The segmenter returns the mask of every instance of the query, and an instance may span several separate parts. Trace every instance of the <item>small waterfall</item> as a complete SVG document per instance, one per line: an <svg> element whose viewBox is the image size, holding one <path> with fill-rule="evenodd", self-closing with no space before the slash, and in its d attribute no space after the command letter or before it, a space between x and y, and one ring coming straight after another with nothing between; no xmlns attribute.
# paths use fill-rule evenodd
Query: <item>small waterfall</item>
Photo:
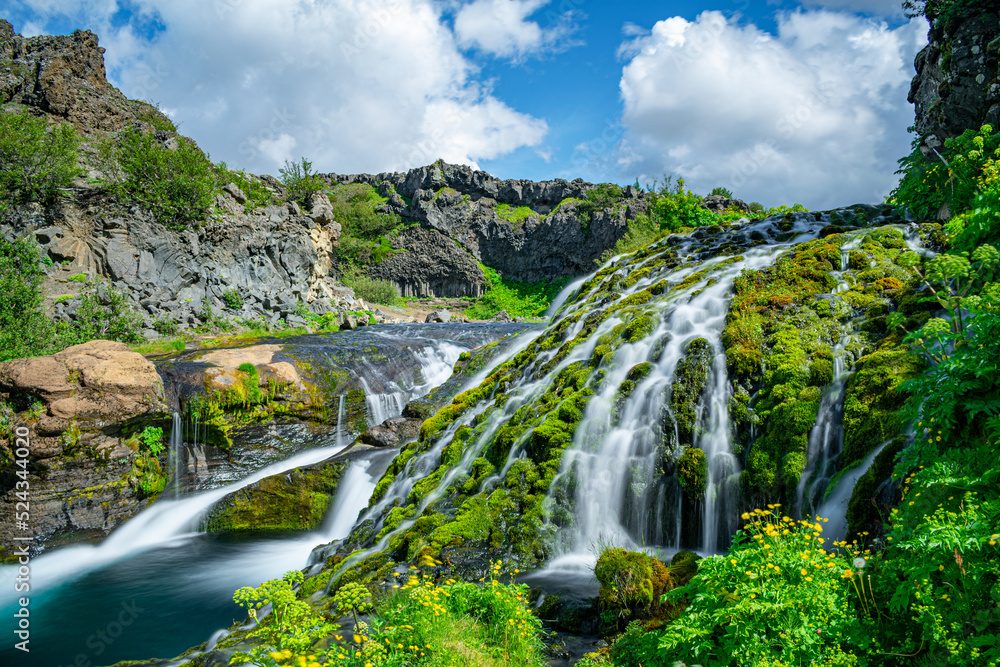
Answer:
<svg viewBox="0 0 1000 667"><path fill-rule="evenodd" d="M33 588L45 589L59 584L73 577L149 549L163 546L195 535L203 515L216 503L227 495L269 476L324 461L343 449L335 446L304 451L285 460L268 466L237 482L202 493L175 500L160 499L114 531L100 545L73 545L41 556L33 560Z"/></svg>
<svg viewBox="0 0 1000 667"><path fill-rule="evenodd" d="M344 418L344 412L345 398L344 394L339 395L338 408L338 413L336 431L336 444L339 446L344 446L345 437Z"/></svg>
<svg viewBox="0 0 1000 667"><path fill-rule="evenodd" d="M869 469L878 455L887 446L888 442L882 444L874 450L856 467L847 471L837 480L837 484L826 494L826 498L816 510L813 515L829 519L824 525L823 537L829 542L845 540L847 533L847 522L846 518L847 504L851 497L856 483Z"/></svg>
<svg viewBox="0 0 1000 667"><path fill-rule="evenodd" d="M180 498L181 478L180 474L183 440L183 422L179 413L174 411L172 417L172 423L170 441L170 455L173 460L173 473L174 499Z"/></svg>
<svg viewBox="0 0 1000 667"><path fill-rule="evenodd" d="M843 405L847 375L845 368L846 345L851 341L849 337L838 343L833 350L833 369L832 382L824 389L816 421L809 434L806 466L798 483L796 504L800 517L811 515L818 504L835 472L834 465L843 448Z"/></svg>

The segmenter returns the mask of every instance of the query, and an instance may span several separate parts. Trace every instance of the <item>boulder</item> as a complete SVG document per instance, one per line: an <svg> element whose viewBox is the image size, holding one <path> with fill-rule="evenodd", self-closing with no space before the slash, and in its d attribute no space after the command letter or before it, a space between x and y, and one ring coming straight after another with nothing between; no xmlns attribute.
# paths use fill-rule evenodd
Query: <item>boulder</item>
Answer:
<svg viewBox="0 0 1000 667"><path fill-rule="evenodd" d="M418 418L399 417L387 420L381 424L370 428L361 434L360 438L361 442L367 445L383 448L390 448L399 447L416 438L419 434L419 430L422 420Z"/></svg>
<svg viewBox="0 0 1000 667"><path fill-rule="evenodd" d="M0 400L23 408L11 416L15 425L29 429L30 464L28 481L32 494L32 550L38 551L56 534L68 539L78 534L106 534L144 508L149 501L133 482L136 441L131 436L145 423L169 424L161 380L153 364L121 343L95 340L47 357L14 360L0 364ZM16 549L14 519L17 499L13 487L0 494L0 557ZM13 459L14 439L0 439L0 458ZM43 406L42 414L28 408L34 401Z"/></svg>
<svg viewBox="0 0 1000 667"><path fill-rule="evenodd" d="M451 313L445 309L435 311L428 314L425 319L425 323L446 323L451 321L452 317Z"/></svg>
<svg viewBox="0 0 1000 667"><path fill-rule="evenodd" d="M510 323L514 321L512 317L508 314L506 310L502 310L492 318L491 318L490 322L501 323Z"/></svg>

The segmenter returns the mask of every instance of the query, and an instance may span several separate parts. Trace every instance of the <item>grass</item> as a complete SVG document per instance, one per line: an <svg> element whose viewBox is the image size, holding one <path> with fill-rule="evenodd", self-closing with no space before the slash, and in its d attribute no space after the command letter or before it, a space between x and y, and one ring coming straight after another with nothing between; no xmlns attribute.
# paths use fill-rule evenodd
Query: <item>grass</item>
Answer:
<svg viewBox="0 0 1000 667"><path fill-rule="evenodd" d="M516 227L520 226L526 220L536 215L531 208L526 206L512 207L506 204L500 204L496 206L495 211L500 218L511 223Z"/></svg>
<svg viewBox="0 0 1000 667"><path fill-rule="evenodd" d="M544 282L534 283L504 279L492 268L480 265L486 277L487 292L472 306L463 312L469 319L490 319L504 309L512 317L521 317L536 319L543 317L549 306L567 282L567 279L561 279L548 283Z"/></svg>
<svg viewBox="0 0 1000 667"><path fill-rule="evenodd" d="M187 339L183 337L172 338L146 342L130 345L131 350L145 356L168 354L173 352L182 351L186 348Z"/></svg>

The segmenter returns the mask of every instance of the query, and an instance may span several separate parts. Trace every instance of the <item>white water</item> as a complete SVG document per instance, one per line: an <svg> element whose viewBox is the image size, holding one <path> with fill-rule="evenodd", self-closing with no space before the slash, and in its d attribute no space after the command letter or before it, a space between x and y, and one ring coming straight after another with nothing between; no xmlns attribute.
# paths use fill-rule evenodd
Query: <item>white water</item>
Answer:
<svg viewBox="0 0 1000 667"><path fill-rule="evenodd" d="M345 431L343 422L344 416L344 410L345 398L344 394L340 394L338 402L338 413L336 427L336 444L343 447L345 439Z"/></svg>
<svg viewBox="0 0 1000 667"><path fill-rule="evenodd" d="M183 422L179 413L175 411L172 417L172 422L169 453L173 460L173 471L174 499L180 498L180 469L182 453L181 449L183 445Z"/></svg>
<svg viewBox="0 0 1000 667"><path fill-rule="evenodd" d="M835 487L828 492L826 499L815 512L816 516L830 519L824 526L823 536L828 542L845 540L847 532L847 523L846 516L847 506L858 480L868 471L878 454L884 449L888 441L875 449L856 467L846 472L839 478Z"/></svg>
<svg viewBox="0 0 1000 667"><path fill-rule="evenodd" d="M238 482L179 500L160 500L118 528L99 545L75 545L44 554L32 560L32 589L37 592L60 585L85 573L152 548L167 548L194 535L203 516L214 504L226 496L266 477L326 460L340 451L339 447L325 447L306 451L264 468ZM13 579L14 567L0 568L0 580ZM6 601L12 586L0 593L0 601Z"/></svg>
<svg viewBox="0 0 1000 667"><path fill-rule="evenodd" d="M415 384L410 387L402 387L394 381L385 378L384 373L373 363L365 361L366 375L358 379L363 388L369 417L368 426L374 426L401 415L407 403L416 398L422 397L449 379L459 356L468 349L448 341L434 341L429 345L413 352L414 356L419 363L419 369L414 376ZM379 379L387 390L379 393L372 390L369 379Z"/></svg>
<svg viewBox="0 0 1000 667"><path fill-rule="evenodd" d="M828 484L834 473L833 464L843 449L843 404L846 382L849 374L845 372L845 348L850 339L846 338L838 343L833 350L833 374L831 384L824 389L816 421L809 434L806 466L801 476L797 489L796 507L801 518L811 514L825 491Z"/></svg>

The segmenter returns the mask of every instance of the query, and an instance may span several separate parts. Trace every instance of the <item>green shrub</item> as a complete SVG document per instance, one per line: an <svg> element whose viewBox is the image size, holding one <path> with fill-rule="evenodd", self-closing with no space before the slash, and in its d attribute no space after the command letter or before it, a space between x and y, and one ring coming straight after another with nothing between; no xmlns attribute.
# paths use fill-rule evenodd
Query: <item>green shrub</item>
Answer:
<svg viewBox="0 0 1000 667"><path fill-rule="evenodd" d="M152 322L153 329L163 336L172 336L176 335L179 329L178 322L171 316L167 313L161 313Z"/></svg>
<svg viewBox="0 0 1000 667"><path fill-rule="evenodd" d="M189 139L177 135L178 145L175 150L168 149L151 133L145 133L133 127L128 127L119 132L116 138L110 138L99 145L99 156L109 189L124 200L134 202L151 211L161 223L174 229L183 229L204 222L214 203L214 198L218 183L214 166L202 151Z"/></svg>
<svg viewBox="0 0 1000 667"><path fill-rule="evenodd" d="M11 243L0 237L0 362L16 358L35 356L48 353L53 333L53 326L42 310L41 284L45 275L40 263L41 254L37 244L25 238Z"/></svg>
<svg viewBox="0 0 1000 667"><path fill-rule="evenodd" d="M303 157L299 162L291 162L286 160L284 167L279 170L282 182L287 188L289 200L308 205L314 193L322 192L326 186L322 178L312 172L312 163Z"/></svg>
<svg viewBox="0 0 1000 667"><path fill-rule="evenodd" d="M486 278L487 291L474 305L465 311L465 315L472 319L490 319L503 309L512 317L538 318L543 316L551 303L567 283L568 279L561 279L548 283L544 282L534 283L504 279L492 268L480 265Z"/></svg>
<svg viewBox="0 0 1000 667"><path fill-rule="evenodd" d="M342 233L337 251L338 262L349 269L371 264L380 264L388 254L402 251L391 248L390 238L403 222L398 215L385 213L383 207L387 199L381 196L375 188L366 184L335 185L330 193L334 216L342 227Z"/></svg>
<svg viewBox="0 0 1000 667"><path fill-rule="evenodd" d="M353 269L342 273L340 277L342 283L354 290L355 296L371 303L393 306L398 303L401 297L398 289L394 283L387 280L371 278L365 275L358 269Z"/></svg>
<svg viewBox="0 0 1000 667"><path fill-rule="evenodd" d="M625 235L617 241L614 247L603 253L598 263L603 264L615 256L631 252L647 246L657 240L662 236L659 225L646 215L640 215L628 222L628 228Z"/></svg>
<svg viewBox="0 0 1000 667"><path fill-rule="evenodd" d="M124 292L112 285L107 285L104 291L105 299L100 298L98 283L88 283L81 292L81 303L78 309L74 337L80 343L95 339L105 339L129 343L140 343L143 339L141 334L143 323L142 317Z"/></svg>
<svg viewBox="0 0 1000 667"><path fill-rule="evenodd" d="M727 188L719 186L714 188L710 191L709 196L721 196L729 199L733 199L733 195L732 191Z"/></svg>
<svg viewBox="0 0 1000 667"><path fill-rule="evenodd" d="M0 210L9 205L15 205L31 202L52 203L80 172L77 162L79 140L72 126L65 124L50 126L44 118L35 118L25 110L0 111Z"/></svg>
<svg viewBox="0 0 1000 667"><path fill-rule="evenodd" d="M223 293L222 298L228 308L234 310L238 310L243 307L244 301L238 290L232 288Z"/></svg>

